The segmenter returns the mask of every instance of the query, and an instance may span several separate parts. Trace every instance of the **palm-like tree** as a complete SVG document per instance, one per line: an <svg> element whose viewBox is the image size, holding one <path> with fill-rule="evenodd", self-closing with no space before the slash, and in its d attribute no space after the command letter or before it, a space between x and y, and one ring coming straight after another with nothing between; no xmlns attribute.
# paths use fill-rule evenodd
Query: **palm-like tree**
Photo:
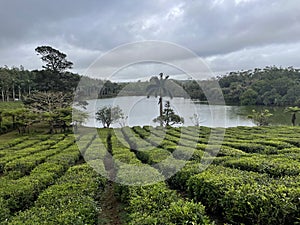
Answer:
<svg viewBox="0 0 300 225"><path fill-rule="evenodd" d="M164 96L168 96L171 98L173 97L172 93L168 90L166 86L167 80L170 77L168 76L163 77L163 73L160 73L158 78L157 76L151 78L150 80L151 84L146 88L147 94L147 98L148 98L152 95L156 96L154 97L159 97L159 99L158 103L160 107L159 109L160 115L161 118L163 114L163 98ZM161 126L163 125L161 122Z"/></svg>

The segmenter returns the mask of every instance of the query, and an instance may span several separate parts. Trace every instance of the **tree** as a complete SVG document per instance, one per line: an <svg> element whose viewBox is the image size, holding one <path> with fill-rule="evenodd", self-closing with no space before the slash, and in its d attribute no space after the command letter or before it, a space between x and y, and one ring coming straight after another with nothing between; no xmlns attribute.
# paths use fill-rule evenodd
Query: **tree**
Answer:
<svg viewBox="0 0 300 225"><path fill-rule="evenodd" d="M119 106L111 107L113 106L107 106L100 108L96 113L96 120L101 121L104 127L105 128L109 128L112 123L119 121L119 119L120 119L124 118L123 113Z"/></svg>
<svg viewBox="0 0 300 225"><path fill-rule="evenodd" d="M241 95L240 100L241 104L244 105L254 105L256 104L257 96L258 98L258 93L252 89L250 88L248 89Z"/></svg>
<svg viewBox="0 0 300 225"><path fill-rule="evenodd" d="M69 109L73 101L72 93L54 92L37 92L32 94L29 96L25 97L23 101L26 107L30 109L31 111L40 115L42 120L49 122L49 133L53 133L55 126L61 126L64 130L64 123L61 123L62 117L66 117L66 111L69 115L69 120L71 120L72 109ZM68 109L67 111L64 109ZM62 116L62 112L64 113Z"/></svg>
<svg viewBox="0 0 300 225"><path fill-rule="evenodd" d="M285 112L290 112L292 114L291 121L293 126L297 125L296 124L296 113L299 112L300 112L300 108L296 106L294 107L289 107L285 109Z"/></svg>
<svg viewBox="0 0 300 225"><path fill-rule="evenodd" d="M73 65L73 63L67 60L66 59L67 55L49 46L40 46L35 49L35 51L41 56L42 62L43 60L46 64L47 65L43 66L44 69L49 70L56 73L60 73L66 70L67 69L71 69Z"/></svg>
<svg viewBox="0 0 300 225"><path fill-rule="evenodd" d="M255 111L257 110L252 110L252 114L247 116L249 117L248 118L252 119L252 120L256 125L261 126L268 126L270 122L270 118L273 114L270 113L269 110L265 109L266 110L263 110L259 112Z"/></svg>
<svg viewBox="0 0 300 225"><path fill-rule="evenodd" d="M13 83L12 76L9 69L7 67L5 68L0 68L0 86L2 99L3 103L5 100L8 101L9 101L9 96L10 98L9 92L11 88Z"/></svg>
<svg viewBox="0 0 300 225"><path fill-rule="evenodd" d="M29 133L29 129L32 124L36 122L37 116L36 114L27 109L19 109L16 115L16 120L15 125L18 130L19 134L23 134L26 132L26 128L28 133Z"/></svg>
<svg viewBox="0 0 300 225"><path fill-rule="evenodd" d="M165 109L163 111L162 116L159 116L152 121L155 122L159 122L164 126L169 127L167 126L171 126L175 124L183 124L184 122L184 121L183 117L178 116L180 115L175 114L174 110L171 108L170 103L168 100L165 105Z"/></svg>
<svg viewBox="0 0 300 225"><path fill-rule="evenodd" d="M172 93L168 90L167 86L166 86L169 76L165 76L165 78L163 77L163 73L159 73L159 78L155 76L150 79L151 84L148 85L146 89L147 93L147 98L148 98L152 95L156 96L155 97L159 96L159 100L158 103L160 107L160 112L159 117L162 117L163 115L163 96L168 96L171 98L173 97ZM162 126L163 126L162 122L161 125Z"/></svg>

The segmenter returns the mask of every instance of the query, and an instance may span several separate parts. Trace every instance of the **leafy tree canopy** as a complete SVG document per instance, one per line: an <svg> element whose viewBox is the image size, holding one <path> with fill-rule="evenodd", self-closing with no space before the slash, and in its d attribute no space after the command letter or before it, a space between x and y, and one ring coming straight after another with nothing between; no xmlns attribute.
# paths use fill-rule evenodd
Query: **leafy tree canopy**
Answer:
<svg viewBox="0 0 300 225"><path fill-rule="evenodd" d="M42 68L55 72L59 72L59 73L64 71L67 69L71 69L73 65L74 64L66 59L67 55L49 46L40 46L35 49L35 50L41 57L42 61L43 61L47 64Z"/></svg>
<svg viewBox="0 0 300 225"><path fill-rule="evenodd" d="M116 122L124 117L123 113L120 107L118 106L107 106L100 108L96 113L96 120L101 121L105 129L107 127L110 127L111 124Z"/></svg>

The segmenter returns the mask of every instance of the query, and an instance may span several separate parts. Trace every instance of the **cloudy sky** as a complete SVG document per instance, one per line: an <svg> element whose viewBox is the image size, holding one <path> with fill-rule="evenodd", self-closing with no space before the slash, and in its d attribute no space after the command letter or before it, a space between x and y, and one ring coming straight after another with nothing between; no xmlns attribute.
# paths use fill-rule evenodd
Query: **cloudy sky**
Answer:
<svg viewBox="0 0 300 225"><path fill-rule="evenodd" d="M74 63L73 72L84 74L95 60L121 45L139 41L155 40L173 43L188 49L204 60L208 67L217 75L225 74L229 71L244 70L274 65L283 67L292 66L300 69L300 4L298 0L168 0L128 0L124 1L82 0L0 0L0 66L17 66L22 65L27 69L40 69L43 64L33 49L41 45L49 45L67 54L69 60ZM129 66L122 76L128 78L135 78L156 72L158 63L146 65L142 64L136 67ZM180 55L170 52L164 56L167 61L180 60ZM110 67L121 70L114 62ZM155 49L154 54L161 54L160 49ZM119 61L117 53L114 61ZM172 70L166 69L170 74Z"/></svg>

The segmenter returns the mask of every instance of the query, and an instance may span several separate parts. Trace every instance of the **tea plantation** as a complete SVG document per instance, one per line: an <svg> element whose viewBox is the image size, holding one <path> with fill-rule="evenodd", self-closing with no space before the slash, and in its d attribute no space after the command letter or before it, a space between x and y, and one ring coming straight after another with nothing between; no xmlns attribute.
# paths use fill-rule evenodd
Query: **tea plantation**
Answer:
<svg viewBox="0 0 300 225"><path fill-rule="evenodd" d="M219 147L210 140L211 129L204 127L187 127L163 129L145 126L119 129L98 129L95 136L95 130L86 128L81 134L32 134L20 136L13 133L0 136L0 224L48 224L83 224L162 224L300 224L300 127L239 127L227 129L217 157L213 157ZM110 205L102 201L107 193L107 187L111 189L122 209L114 211L119 214L117 221L108 221L105 215ZM204 163L213 161L209 166ZM149 184L149 180L158 181ZM112 203L111 208L116 205Z"/></svg>

